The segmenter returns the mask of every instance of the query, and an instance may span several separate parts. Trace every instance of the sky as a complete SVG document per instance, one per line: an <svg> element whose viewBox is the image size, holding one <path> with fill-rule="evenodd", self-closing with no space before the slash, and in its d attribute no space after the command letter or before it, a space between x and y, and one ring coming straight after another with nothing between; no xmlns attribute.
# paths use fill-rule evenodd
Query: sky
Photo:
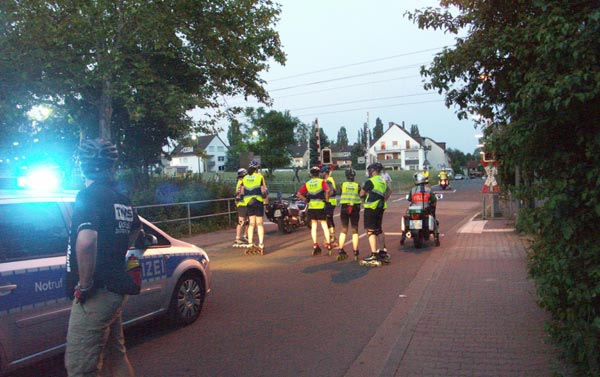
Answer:
<svg viewBox="0 0 600 377"><path fill-rule="evenodd" d="M385 130L390 122L405 124L408 131L413 123L418 126L421 135L446 144L446 148L457 149L471 154L478 145L473 120L458 120L454 108L447 108L444 103L444 97L436 92L423 90L423 79L419 73L421 65L428 65L444 46L454 46L455 36L445 34L441 31L421 30L403 14L418 8L440 6L438 1L423 0L276 0L282 7L280 21L276 24L287 59L285 66L274 63L262 76L267 82L266 87L274 101L272 109L283 112L289 110L291 115L310 125L317 119L319 124L331 141L335 141L340 127L346 127L349 140L352 144L366 121L372 130L378 117L382 120ZM244 103L240 97L228 100L229 105L264 106L253 102Z"/></svg>

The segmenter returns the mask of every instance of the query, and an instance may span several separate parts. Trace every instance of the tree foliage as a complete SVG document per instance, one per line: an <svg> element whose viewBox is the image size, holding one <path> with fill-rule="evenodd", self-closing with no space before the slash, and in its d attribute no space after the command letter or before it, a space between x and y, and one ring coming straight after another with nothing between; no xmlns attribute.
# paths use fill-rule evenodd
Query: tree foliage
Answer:
<svg viewBox="0 0 600 377"><path fill-rule="evenodd" d="M340 147L347 147L349 144L349 142L346 128L343 126L338 130L336 142L335 144Z"/></svg>
<svg viewBox="0 0 600 377"><path fill-rule="evenodd" d="M373 138L374 140L378 140L384 133L384 128L382 120L378 117L377 119L376 117L375 125L373 129Z"/></svg>
<svg viewBox="0 0 600 377"><path fill-rule="evenodd" d="M285 61L278 34L273 28L281 9L270 0L204 0L160 1L102 0L90 1L56 0L7 0L0 2L0 124L6 131L17 131L26 120L24 115L33 105L45 102L62 109L81 130L84 137L102 136L117 142L123 150L129 150L128 163L148 165L148 155L155 161L169 138L178 138L191 131L211 133L215 118L223 114L219 113L220 98L224 95L252 96L265 103L270 101L259 74L267 69L269 60L281 63ZM202 121L193 121L187 113L193 109L205 109Z"/></svg>
<svg viewBox="0 0 600 377"><path fill-rule="evenodd" d="M414 137L420 137L420 133L419 130L418 125L414 124L412 124L410 128L410 135Z"/></svg>
<svg viewBox="0 0 600 377"><path fill-rule="evenodd" d="M302 123L296 118L291 116L288 111L283 113L273 110L268 112L263 108L247 108L245 114L249 121L244 127L245 131L244 140L249 150L256 155L260 155L262 164L272 173L274 169L286 167L290 166L291 160L291 155L289 151L289 147L295 144L294 137L296 128Z"/></svg>
<svg viewBox="0 0 600 377"><path fill-rule="evenodd" d="M431 65L421 70L427 81L424 87L446 94L446 105L456 107L458 118L465 118L473 114L481 115L481 124L487 141L486 148L495 154L501 164L501 177L505 187L525 203L538 203L521 211L517 224L534 235L529 268L538 288L542 306L552 313L552 320L548 326L552 338L563 346L566 354L591 376L600 372L600 236L595 232L589 232L591 226L600 221L600 198L596 193L600 184L597 168L600 163L600 43L600 3L589 1L538 0L534 1L457 1L441 1L443 8L418 10L408 15L422 28L440 29L450 33L465 33L465 37L457 37L455 46L437 55ZM450 5L459 11L457 15L451 14Z"/></svg>

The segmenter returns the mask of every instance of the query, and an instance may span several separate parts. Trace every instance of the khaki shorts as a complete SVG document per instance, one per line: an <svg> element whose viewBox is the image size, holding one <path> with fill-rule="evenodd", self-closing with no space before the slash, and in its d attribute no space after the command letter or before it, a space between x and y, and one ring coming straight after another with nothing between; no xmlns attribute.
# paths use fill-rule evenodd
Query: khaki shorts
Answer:
<svg viewBox="0 0 600 377"><path fill-rule="evenodd" d="M65 366L69 376L96 376L101 368L103 358L106 363L110 363L115 375L128 375L127 370L131 367L127 359L122 326L121 312L126 296L102 289L98 289L84 304L78 304L74 301L72 307L69 322L65 355Z"/></svg>

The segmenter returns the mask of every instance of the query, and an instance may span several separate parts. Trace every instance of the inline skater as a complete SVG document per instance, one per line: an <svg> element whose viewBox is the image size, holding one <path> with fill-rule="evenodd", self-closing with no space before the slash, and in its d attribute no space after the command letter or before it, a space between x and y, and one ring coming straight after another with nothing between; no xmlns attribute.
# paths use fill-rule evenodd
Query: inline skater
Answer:
<svg viewBox="0 0 600 377"><path fill-rule="evenodd" d="M365 198L364 207L364 227L367 233L371 254L361 260L361 265L379 266L383 263L390 263L390 257L386 250L385 243L385 237L382 228L382 224L384 212L387 207L386 202L391 194L391 190L387 185L386 181L380 174L383 168L381 163L376 162L369 165L367 169L370 178L365 183L360 192L360 197Z"/></svg>
<svg viewBox="0 0 600 377"><path fill-rule="evenodd" d="M344 249L344 244L346 239L346 235L348 231L348 225L350 222L351 228L351 235L353 251L355 260L358 260L359 251L358 248L359 240L358 227L360 215L360 209L361 200L359 194L361 189L359 184L354 182L356 174L355 169L349 168L344 172L347 180L341 184L341 194L340 201L341 207L340 218L342 226L342 230L339 237L339 253L337 259L339 261L349 257Z"/></svg>
<svg viewBox="0 0 600 377"><path fill-rule="evenodd" d="M334 219L334 214L337 203L336 194L337 196L337 189L336 184L331 174L332 167L325 165L321 167L321 178L325 180L329 187L330 194L329 198L326 202L325 207L327 218L327 225L329 230L330 238L330 242L333 247L337 246Z"/></svg>
<svg viewBox="0 0 600 377"><path fill-rule="evenodd" d="M308 202L308 217L311 222L311 236L313 243L313 249L312 254L313 256L321 254L321 249L318 243L317 231L319 223L324 231L325 245L330 256L332 248L330 242L330 236L327 224L327 217L325 208L325 204L329 197L329 185L319 176L321 170L318 166L314 166L310 170L311 179L304 184L295 195L303 201Z"/></svg>
<svg viewBox="0 0 600 377"><path fill-rule="evenodd" d="M250 247L249 242L247 237L248 225L249 224L247 206L241 194L241 190L243 179L249 172L244 168L240 168L237 172L237 177L235 201L237 209L238 215L238 222L236 226L236 238L234 242L233 247Z"/></svg>
<svg viewBox="0 0 600 377"><path fill-rule="evenodd" d="M258 171L260 164L257 160L253 160L249 163L248 174L243 177L241 188L241 194L247 207L249 223L248 230L248 244L250 245L246 251L246 254L264 254L264 227L263 223L264 209L264 203L268 195L267 187L264 178ZM254 229L256 228L259 242L257 246L253 243Z"/></svg>

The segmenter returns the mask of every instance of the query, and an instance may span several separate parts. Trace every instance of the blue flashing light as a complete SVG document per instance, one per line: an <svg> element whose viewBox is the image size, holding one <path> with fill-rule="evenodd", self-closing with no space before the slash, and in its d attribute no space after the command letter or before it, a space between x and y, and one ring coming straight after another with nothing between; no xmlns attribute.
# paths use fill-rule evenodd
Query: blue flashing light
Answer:
<svg viewBox="0 0 600 377"><path fill-rule="evenodd" d="M31 171L26 175L18 178L17 183L18 187L25 189L40 191L57 191L60 187L60 180L57 168L47 167L40 167Z"/></svg>

